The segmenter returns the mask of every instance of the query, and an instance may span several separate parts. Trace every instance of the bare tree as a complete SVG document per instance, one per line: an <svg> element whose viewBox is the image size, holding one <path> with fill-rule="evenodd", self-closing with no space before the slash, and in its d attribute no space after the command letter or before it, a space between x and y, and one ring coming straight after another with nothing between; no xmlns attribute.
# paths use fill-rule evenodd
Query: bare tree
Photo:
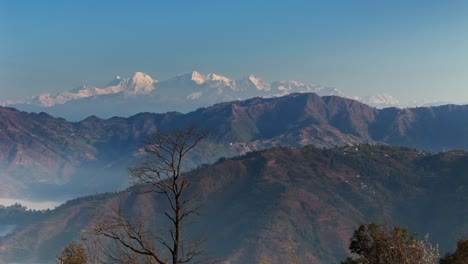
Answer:
<svg viewBox="0 0 468 264"><path fill-rule="evenodd" d="M125 214L119 209L113 211L112 215L104 218L93 226L92 234L111 239L113 246L104 247L103 254L113 262L130 263L149 263L166 264L197 263L204 254L200 249L200 241L190 242L184 235L187 219L192 215L197 213L197 208L193 207L192 199L186 196L186 190L190 183L189 177L184 171L183 162L188 152L194 149L208 133L198 130L193 127L189 127L185 129L177 129L167 133L158 133L144 143L141 150L145 156L144 160L134 167L129 169L134 184L144 184L152 187L145 193L156 193L162 196L167 205L163 213L169 224L166 230L159 232L155 232L151 222L143 220L137 220Z"/></svg>

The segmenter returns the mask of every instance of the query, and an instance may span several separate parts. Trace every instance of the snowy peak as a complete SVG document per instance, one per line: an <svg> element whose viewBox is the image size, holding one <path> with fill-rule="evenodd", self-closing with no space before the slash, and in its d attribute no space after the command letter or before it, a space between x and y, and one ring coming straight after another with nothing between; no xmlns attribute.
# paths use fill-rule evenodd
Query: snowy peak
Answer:
<svg viewBox="0 0 468 264"><path fill-rule="evenodd" d="M293 81L276 81L271 84L271 88L278 91L282 93L289 93L294 91L309 92L316 92L318 91L320 87L311 85L307 85L299 82Z"/></svg>
<svg viewBox="0 0 468 264"><path fill-rule="evenodd" d="M367 96L363 98L356 97L355 99L366 104L379 108L392 107L400 107L402 106L400 102L394 97L391 95L387 93L384 93L375 95L369 96Z"/></svg>
<svg viewBox="0 0 468 264"><path fill-rule="evenodd" d="M250 90L265 91L269 91L270 89L270 84L262 81L261 79L252 74L245 76L239 80L236 81L236 86L237 90L241 91Z"/></svg>
<svg viewBox="0 0 468 264"><path fill-rule="evenodd" d="M150 76L144 73L140 72L136 72L128 82L128 84L122 87L125 92L132 94L145 94L149 93L154 90L154 85L157 81L153 80Z"/></svg>
<svg viewBox="0 0 468 264"><path fill-rule="evenodd" d="M253 84L254 84L257 89L258 90L262 91L266 91L270 90L270 86L269 84L264 82L259 78L252 74L251 73L248 77L248 80Z"/></svg>
<svg viewBox="0 0 468 264"><path fill-rule="evenodd" d="M234 81L224 76L219 75L212 73L211 73L207 75L206 76L205 80L208 82L214 83L215 82L222 84L226 86L234 86Z"/></svg>
<svg viewBox="0 0 468 264"><path fill-rule="evenodd" d="M290 80L288 81L276 81L271 84L271 90L277 92L277 95L285 95L291 93L308 93L312 92L317 94L320 96L338 96L345 97L344 94L335 88L326 87L322 86L307 84L295 81Z"/></svg>
<svg viewBox="0 0 468 264"><path fill-rule="evenodd" d="M171 83L179 85L185 84L194 83L197 85L202 85L205 81L205 76L196 71L192 71L194 72L185 73L178 75L175 77L163 82L164 83Z"/></svg>
<svg viewBox="0 0 468 264"><path fill-rule="evenodd" d="M227 86L231 87L234 86L234 81L224 76L212 73L204 75L194 70L193 72L182 74L170 79L166 81L159 83L164 86L167 85L174 86L176 85L181 87L185 85L195 84L195 86L223 87Z"/></svg>
<svg viewBox="0 0 468 264"><path fill-rule="evenodd" d="M202 75L196 71L193 71L191 74L191 80L197 84L203 84L205 81L205 76Z"/></svg>

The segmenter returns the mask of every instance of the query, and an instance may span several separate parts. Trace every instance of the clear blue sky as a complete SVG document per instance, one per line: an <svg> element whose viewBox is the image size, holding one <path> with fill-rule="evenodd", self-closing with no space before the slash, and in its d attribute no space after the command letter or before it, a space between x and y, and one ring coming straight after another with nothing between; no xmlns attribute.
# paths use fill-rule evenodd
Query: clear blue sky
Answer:
<svg viewBox="0 0 468 264"><path fill-rule="evenodd" d="M339 88L347 94L362 95L389 92L402 101L418 99L418 95L457 102L468 101L468 1L395 0L389 1L370 0L312 1L223 1L219 0L183 1L142 1L80 0L46 1L0 0L0 100L15 99L40 93L68 90L83 84L102 85L117 75L126 77L137 71L146 72L156 79L163 80L180 73L197 70L203 73L215 72L235 79L251 72L267 81L280 80L293 80Z"/></svg>

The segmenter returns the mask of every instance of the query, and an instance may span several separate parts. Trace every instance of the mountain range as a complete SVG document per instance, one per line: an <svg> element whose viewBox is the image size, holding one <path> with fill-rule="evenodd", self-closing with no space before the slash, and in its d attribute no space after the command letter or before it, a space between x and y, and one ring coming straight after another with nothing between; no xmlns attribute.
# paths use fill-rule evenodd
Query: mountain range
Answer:
<svg viewBox="0 0 468 264"><path fill-rule="evenodd" d="M0 105L14 107L21 110L33 112L45 112L58 117L62 117L72 121L78 121L92 115L102 118L109 118L115 116L127 117L142 112L150 112L161 113L171 111L188 112L217 103L236 100L243 100L254 97L277 97L292 93L305 93L314 92L322 96L336 95L347 96L343 92L333 88L306 84L295 81L277 81L269 83L264 81L252 74L237 80L233 80L217 74L210 74L204 75L194 71L162 81L157 81L145 73L137 72L130 78L123 78L117 77L102 88L90 85L84 85L69 91L65 91L54 95L47 93L19 100L8 100L0 103ZM372 95L361 98L352 95L348 97L378 108L395 106L399 107L403 106L398 100L389 94L385 93L377 95Z"/></svg>
<svg viewBox="0 0 468 264"><path fill-rule="evenodd" d="M409 227L410 231L419 233L421 237L429 232L431 241L439 244L442 253L452 250L457 239L468 236L468 187L468 152L456 151L434 154L418 150L385 146L373 146L365 144L325 149L309 146L302 148L274 148L263 151L258 151L230 159L222 159L210 166L203 166L191 172L189 176L192 181L189 196L194 198L200 206L200 215L186 230L204 234L208 239L204 246L210 255L227 263L289 263L292 253L299 263L337 263L347 255L347 248L353 229L363 222L376 221L390 225L396 224ZM117 205L135 221L148 218L157 223L162 201L144 186L137 186L121 192L96 195L73 200L53 210L38 212L25 211L19 207L0 208L0 227L10 228L9 235L0 238L0 261L4 263L18 262L27 263L51 263L66 244L86 233L92 223Z"/></svg>
<svg viewBox="0 0 468 264"><path fill-rule="evenodd" d="M211 163L222 157L231 157L249 152L278 146L301 147L311 144L320 147L329 147L358 144L387 144L411 147L434 152L455 149L468 149L468 123L468 106L451 105L405 109L392 108L378 109L368 106L357 101L336 96L321 97L314 93L296 93L278 97L253 99L221 103L184 114L171 111L164 114L142 113L127 118L117 117L102 119L92 116L78 122L72 122L43 113L29 113L10 108L0 107L0 189L3 197L30 199L55 199L62 200L77 196L121 189L128 185L128 176L126 169L138 160L138 145L153 133L194 124L212 132L202 144L204 151L194 152L186 167L193 168L204 163Z"/></svg>

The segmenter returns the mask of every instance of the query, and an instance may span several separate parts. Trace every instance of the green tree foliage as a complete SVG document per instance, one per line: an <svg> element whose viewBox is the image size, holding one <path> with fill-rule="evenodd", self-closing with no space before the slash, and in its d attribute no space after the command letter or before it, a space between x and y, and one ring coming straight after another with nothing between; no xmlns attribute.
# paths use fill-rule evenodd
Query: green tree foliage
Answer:
<svg viewBox="0 0 468 264"><path fill-rule="evenodd" d="M468 263L468 239L463 239L458 241L456 251L452 254L448 253L440 260L440 264L464 264Z"/></svg>
<svg viewBox="0 0 468 264"><path fill-rule="evenodd" d="M86 264L88 260L88 257L86 252L83 246L82 245L75 242L72 242L66 246L57 260L57 264Z"/></svg>
<svg viewBox="0 0 468 264"><path fill-rule="evenodd" d="M381 225L372 223L368 225L360 225L354 232L349 247L350 251L356 255L355 257L349 257L340 264L435 264L439 256L437 246L433 246L429 243L427 235L423 241L418 240L416 235L409 235L408 229L397 226L390 230L385 228Z"/></svg>

